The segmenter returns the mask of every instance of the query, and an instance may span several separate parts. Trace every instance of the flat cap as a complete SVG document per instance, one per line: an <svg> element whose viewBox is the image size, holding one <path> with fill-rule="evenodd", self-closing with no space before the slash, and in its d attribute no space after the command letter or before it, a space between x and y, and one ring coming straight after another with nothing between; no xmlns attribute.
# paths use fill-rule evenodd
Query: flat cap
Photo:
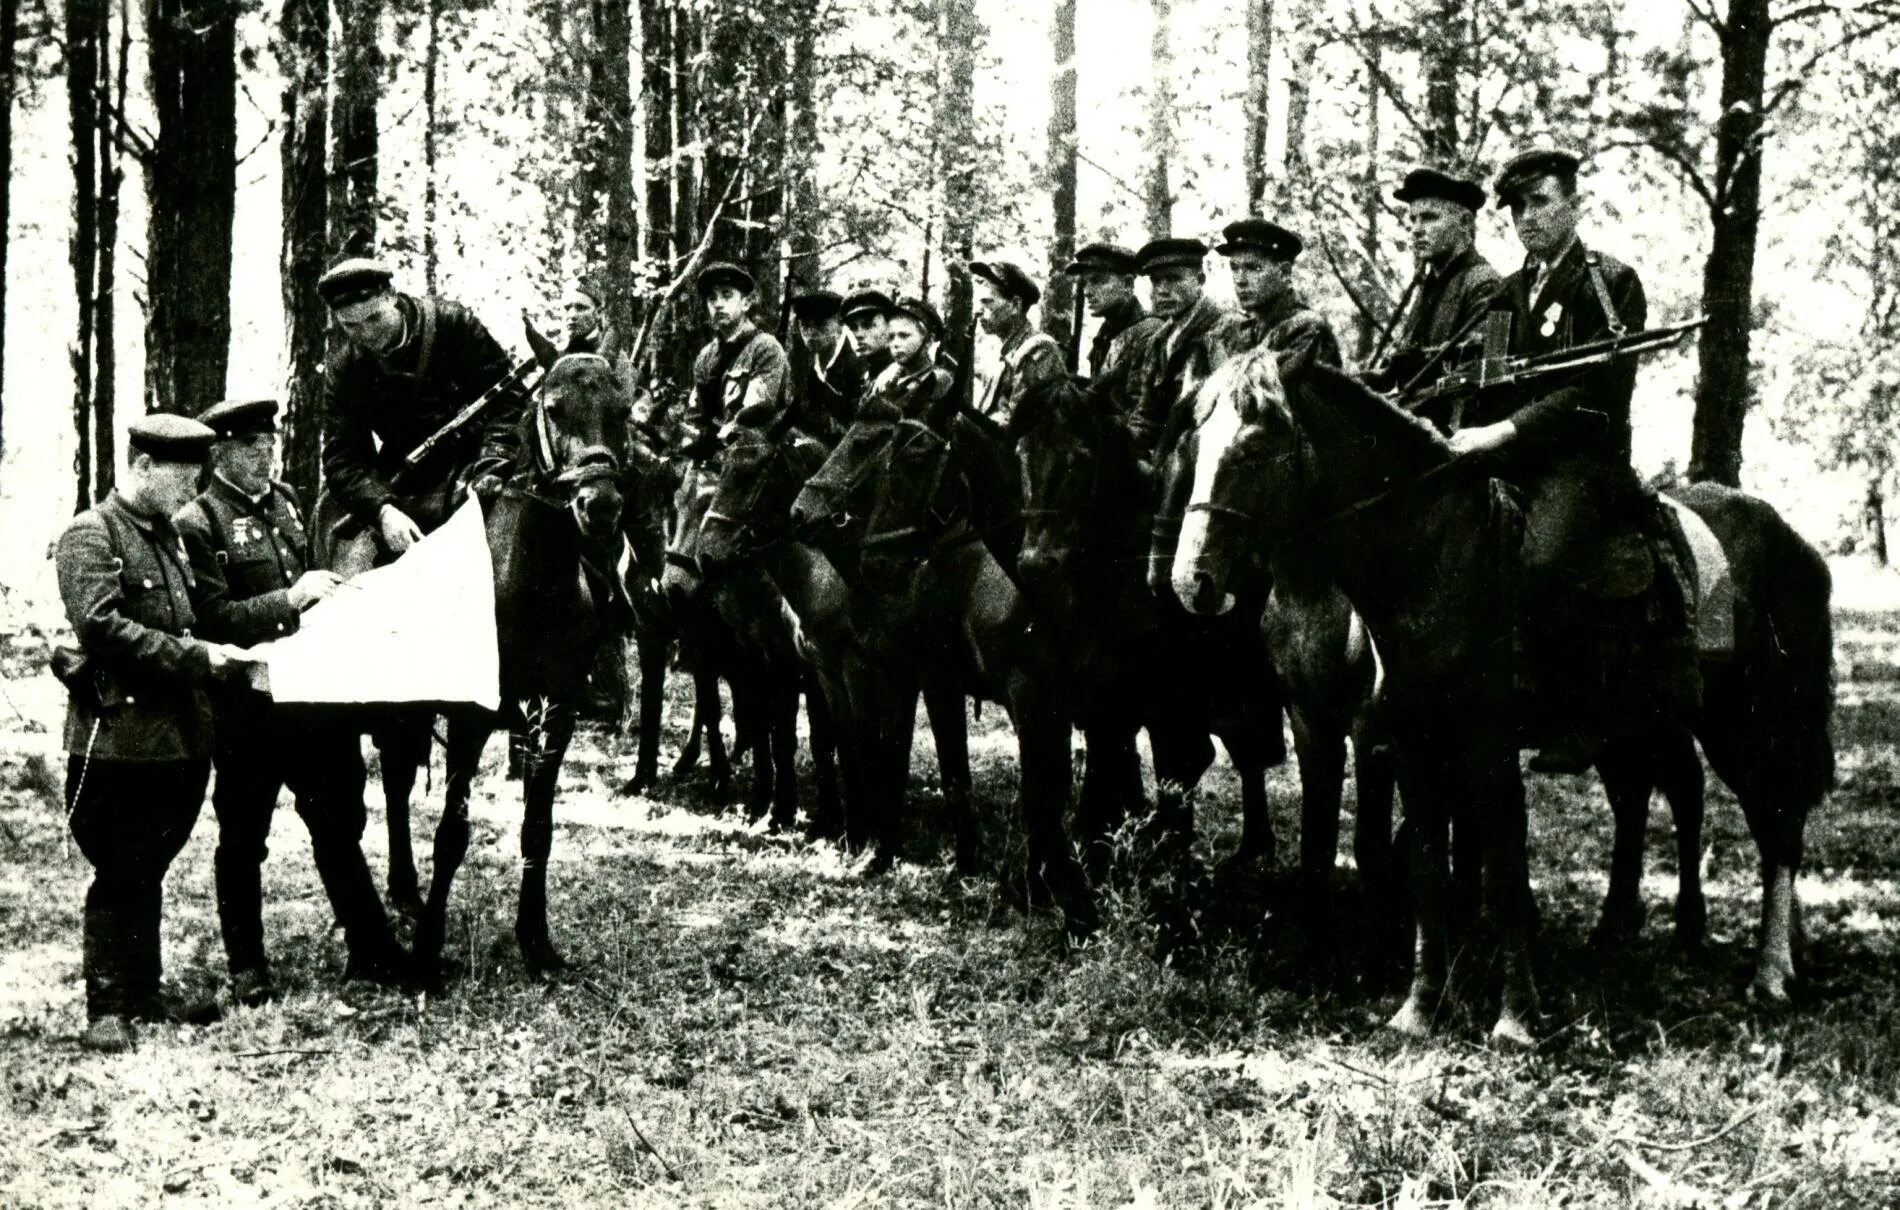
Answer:
<svg viewBox="0 0 1900 1210"><path fill-rule="evenodd" d="M1402 202L1431 198L1443 199L1475 212L1484 206L1487 194L1479 183L1430 168L1420 167L1408 172L1400 188L1393 193L1395 200Z"/></svg>
<svg viewBox="0 0 1900 1210"><path fill-rule="evenodd" d="M1505 164L1493 188L1499 207L1508 206L1524 188L1542 177L1553 175L1575 176L1581 160L1577 155L1563 150L1545 148L1520 153Z"/></svg>
<svg viewBox="0 0 1900 1210"><path fill-rule="evenodd" d="M1137 272L1139 263L1135 252L1119 245L1098 242L1089 244L1078 249L1073 260L1065 269L1065 273L1073 275L1088 271L1101 271L1131 275Z"/></svg>
<svg viewBox="0 0 1900 1210"><path fill-rule="evenodd" d="M222 401L205 410L199 417L199 422L210 428L219 440L273 431L280 406L277 400L270 399Z"/></svg>
<svg viewBox="0 0 1900 1210"><path fill-rule="evenodd" d="M174 414L156 413L138 418L129 425L127 433L128 446L130 450L147 454L156 461L202 465L215 438L215 432L204 423Z"/></svg>
<svg viewBox="0 0 1900 1210"><path fill-rule="evenodd" d="M747 295L756 292L756 282L752 275L743 268L730 262L714 261L702 267L695 280L696 292L703 297L716 287L729 286Z"/></svg>
<svg viewBox="0 0 1900 1210"><path fill-rule="evenodd" d="M578 295L591 301L596 308L604 307L606 300L606 292L604 286L596 279L590 276L582 276L573 280L569 287L569 295Z"/></svg>
<svg viewBox="0 0 1900 1210"><path fill-rule="evenodd" d="M1223 228L1224 242L1216 249L1224 256L1243 250L1256 250L1276 260L1290 261L1297 257L1304 245L1299 235L1270 221L1255 216L1231 222Z"/></svg>
<svg viewBox="0 0 1900 1210"><path fill-rule="evenodd" d="M320 277L317 286L320 296L330 308L337 309L377 296L390 288L393 273L389 266L379 258L358 256L340 260Z"/></svg>
<svg viewBox="0 0 1900 1210"><path fill-rule="evenodd" d="M1006 297L1016 299L1025 310L1037 303L1040 297L1040 289L1022 268L1013 263L1005 261L972 261L969 266L971 274L987 281Z"/></svg>
<svg viewBox="0 0 1900 1210"><path fill-rule="evenodd" d="M802 321L813 322L825 320L838 316L842 312L843 300L837 292L826 289L821 289L798 294L791 299L790 305L795 315Z"/></svg>
<svg viewBox="0 0 1900 1210"><path fill-rule="evenodd" d="M848 322L856 316L866 312L873 312L879 315L888 315L893 308L893 303L890 297L883 292L875 289L866 288L855 291L844 298L841 308L843 318Z"/></svg>
<svg viewBox="0 0 1900 1210"><path fill-rule="evenodd" d="M1149 241L1137 253L1138 271L1144 275L1150 274L1157 269L1183 265L1199 269L1208 251L1207 246L1199 239L1176 238L1163 238Z"/></svg>
<svg viewBox="0 0 1900 1210"><path fill-rule="evenodd" d="M932 339L943 340L946 330L941 316L931 304L923 298L906 296L899 299L891 312L895 316L904 316L912 319L921 324Z"/></svg>

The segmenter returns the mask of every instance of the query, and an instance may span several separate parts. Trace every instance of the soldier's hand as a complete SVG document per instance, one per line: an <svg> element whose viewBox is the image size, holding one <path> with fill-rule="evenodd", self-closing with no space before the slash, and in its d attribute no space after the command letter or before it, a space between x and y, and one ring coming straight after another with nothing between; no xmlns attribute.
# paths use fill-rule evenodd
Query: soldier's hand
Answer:
<svg viewBox="0 0 1900 1210"><path fill-rule="evenodd" d="M1461 454L1486 452L1501 447L1516 434L1516 426L1508 420L1494 424L1458 430L1450 437L1450 443L1454 451Z"/></svg>
<svg viewBox="0 0 1900 1210"><path fill-rule="evenodd" d="M301 611L330 596L342 583L341 578L333 572L325 570L313 570L303 573L288 591L288 598L293 607Z"/></svg>
<svg viewBox="0 0 1900 1210"><path fill-rule="evenodd" d="M210 674L215 679L224 680L245 678L248 674L248 666L256 662L245 650L224 643L206 643Z"/></svg>
<svg viewBox="0 0 1900 1210"><path fill-rule="evenodd" d="M381 534L384 544L394 553L400 555L424 536L416 522L393 504L383 504L379 514Z"/></svg>

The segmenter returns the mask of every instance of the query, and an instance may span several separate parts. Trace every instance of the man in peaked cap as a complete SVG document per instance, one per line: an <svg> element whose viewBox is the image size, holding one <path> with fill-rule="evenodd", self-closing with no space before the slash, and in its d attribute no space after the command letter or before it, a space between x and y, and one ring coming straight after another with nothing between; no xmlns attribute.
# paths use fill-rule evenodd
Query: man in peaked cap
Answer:
<svg viewBox="0 0 1900 1210"><path fill-rule="evenodd" d="M352 517L378 535L385 555L397 555L445 521L462 500L464 485L497 486L513 464L525 394L517 387L489 407L480 419L441 447L397 489L393 482L407 455L491 387L507 378L514 363L477 317L460 304L444 299L411 296L393 289L389 267L374 258L356 257L341 261L322 276L317 287L342 335L325 370L323 466L327 489Z"/></svg>
<svg viewBox="0 0 1900 1210"><path fill-rule="evenodd" d="M317 869L348 941L351 973L390 983L402 979L408 964L393 935L361 850L366 772L355 730L341 728L321 712L274 704L247 685L216 685L210 695L216 723L212 759L217 775L211 800L220 830L214 866L220 925L230 970L232 995L239 1004L259 1005L275 994L263 939L261 871L272 816L280 789L288 782L310 835ZM206 410L200 419L216 434L207 487L173 517L200 588L199 634L246 647L294 633L303 612L335 591L340 580L328 571L307 569L304 519L293 489L270 477L277 445L276 400L224 401Z"/></svg>
<svg viewBox="0 0 1900 1210"><path fill-rule="evenodd" d="M1005 422L1021 400L1033 388L1065 376L1067 372L1060 347L1053 338L1030 325L1027 313L1040 299L1040 290L1020 267L1007 261L973 262L969 265L976 296L975 301L982 328L999 339L1000 347L999 366L977 409L980 413Z"/></svg>
<svg viewBox="0 0 1900 1210"><path fill-rule="evenodd" d="M835 291L820 289L796 295L790 305L797 322L797 335L791 355L792 388L800 416L800 424L826 441L834 440L852 421L868 387L863 364L853 341L846 336L842 320L843 299Z"/></svg>
<svg viewBox="0 0 1900 1210"><path fill-rule="evenodd" d="M871 288L861 288L844 297L841 306L841 318L851 332L865 375L867 385L875 383L891 363L892 357L888 347L887 320L893 306L892 299L882 291Z"/></svg>
<svg viewBox="0 0 1900 1210"><path fill-rule="evenodd" d="M91 1049L116 1053L134 1045L133 1019L208 1018L215 1006L181 1004L161 994L160 922L163 879L197 819L209 775L213 720L205 689L212 681L245 676L248 657L234 648L195 636L201 593L170 516L192 496L215 434L197 421L162 414L138 418L128 427L126 474L108 498L73 518L57 542L55 557L62 603L79 647L56 652L53 668L70 693L64 738L68 755L65 794L69 828L95 873L84 898L83 950L88 1026L80 1042Z"/></svg>
<svg viewBox="0 0 1900 1210"><path fill-rule="evenodd" d="M1149 280L1152 311L1165 326L1149 340L1140 364L1130 369L1132 406L1127 422L1143 455L1153 457L1170 412L1204 380L1223 359L1218 336L1231 317L1206 295L1204 262L1208 249L1199 239L1165 238L1150 241L1137 252L1138 271Z"/></svg>
<svg viewBox="0 0 1900 1210"><path fill-rule="evenodd" d="M1088 353L1089 374L1092 380L1100 380L1114 358L1112 354L1123 334L1142 325L1145 334L1161 327L1159 322L1150 320L1134 290L1138 264L1135 252L1109 243L1091 243L1078 250L1065 272L1077 279L1084 293L1090 313L1100 320ZM1132 341L1123 341L1119 348L1124 350Z"/></svg>
<svg viewBox="0 0 1900 1210"><path fill-rule="evenodd" d="M1286 354L1304 354L1319 363L1337 367L1342 362L1337 339L1325 317L1311 307L1292 283L1292 267L1303 246L1303 240L1290 230L1262 218L1245 218L1228 224L1223 230L1224 241L1217 249L1227 260L1242 313L1221 333L1228 355L1261 346Z"/></svg>
<svg viewBox="0 0 1900 1210"><path fill-rule="evenodd" d="M715 261L701 269L695 285L715 335L701 350L694 363L693 408L695 421L704 436L731 422L760 426L769 425L788 404L789 362L778 338L760 329L749 316L757 286L751 274L735 264Z"/></svg>
<svg viewBox="0 0 1900 1210"><path fill-rule="evenodd" d="M931 349L937 331L941 329L941 320L929 303L917 297L905 297L894 303L888 318L893 362L878 382L871 398L908 418L923 420L949 394L954 384L951 372L935 362Z"/></svg>
<svg viewBox="0 0 1900 1210"><path fill-rule="evenodd" d="M1481 320L1497 293L1501 275L1474 247L1476 214L1487 198L1477 183L1426 167L1410 171L1393 197L1406 205L1415 271L1388 361L1365 376L1368 384L1379 390L1403 389L1430 368L1415 389L1429 386L1463 358L1458 350L1438 352L1454 340L1460 347L1482 343Z"/></svg>

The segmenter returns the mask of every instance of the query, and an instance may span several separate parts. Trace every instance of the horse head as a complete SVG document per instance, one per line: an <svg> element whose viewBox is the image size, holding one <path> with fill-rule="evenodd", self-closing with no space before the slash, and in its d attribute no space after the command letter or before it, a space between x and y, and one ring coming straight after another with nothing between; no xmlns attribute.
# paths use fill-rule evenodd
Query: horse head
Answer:
<svg viewBox="0 0 1900 1210"><path fill-rule="evenodd" d="M669 604L676 608L684 607L697 593L702 583L700 549L704 520L718 486L718 468L711 460L696 460L685 466L673 499L673 508L668 522L667 543L661 588Z"/></svg>
<svg viewBox="0 0 1900 1210"><path fill-rule="evenodd" d="M615 534L626 502L619 481L629 457L631 394L623 373L606 359L594 354L568 354L552 361L524 418L528 459L537 486L555 486L584 536L602 541Z"/></svg>
<svg viewBox="0 0 1900 1210"><path fill-rule="evenodd" d="M1221 614L1232 608L1235 575L1260 538L1286 537L1312 507L1311 452L1289 406L1288 389L1276 353L1257 347L1222 364L1199 390L1193 415L1194 461L1170 578L1175 594L1192 613Z"/></svg>
<svg viewBox="0 0 1900 1210"><path fill-rule="evenodd" d="M1131 501L1109 499L1115 493L1114 472L1130 459L1126 443L1116 449L1117 426L1073 379L1064 377L1031 390L1012 413L1008 427L1021 469L1023 536L1018 568L1025 587L1040 595L1063 591L1073 583L1073 562L1096 542L1110 536L1097 521L1103 509L1127 506Z"/></svg>
<svg viewBox="0 0 1900 1210"><path fill-rule="evenodd" d="M967 497L962 478L951 464L949 443L941 432L921 420L898 420L890 445L884 473L876 478L872 503L867 515L863 544L865 570L880 569L889 588L956 519L967 519Z"/></svg>
<svg viewBox="0 0 1900 1210"><path fill-rule="evenodd" d="M701 525L698 560L708 575L736 559L760 553L789 536L791 505L807 474L815 470L825 454L822 445L781 422L768 429L736 427L722 456L717 484Z"/></svg>
<svg viewBox="0 0 1900 1210"><path fill-rule="evenodd" d="M791 534L798 538L830 537L868 516L873 486L885 464L895 431L895 412L881 409L871 400L861 409L859 415L821 465L804 481L791 508Z"/></svg>

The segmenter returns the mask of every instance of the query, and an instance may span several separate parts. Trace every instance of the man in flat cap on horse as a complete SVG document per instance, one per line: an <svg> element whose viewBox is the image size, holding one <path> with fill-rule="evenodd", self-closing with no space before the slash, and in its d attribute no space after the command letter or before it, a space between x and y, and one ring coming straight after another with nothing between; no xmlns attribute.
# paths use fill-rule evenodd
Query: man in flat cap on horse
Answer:
<svg viewBox="0 0 1900 1210"><path fill-rule="evenodd" d="M1501 275L1474 247L1476 213L1486 202L1486 191L1475 182L1427 167L1410 171L1393 197L1406 206L1415 272L1396 313L1397 329L1389 356L1363 379L1376 390L1407 393L1429 386L1463 358L1462 348L1483 341L1482 320L1497 294Z"/></svg>
<svg viewBox="0 0 1900 1210"><path fill-rule="evenodd" d="M1019 402L1037 386L1066 377L1067 370L1060 347L1054 339L1030 324L1027 313L1040 300L1040 289L1019 266L1007 261L976 261L969 264L979 320L983 329L997 338L1001 346L999 366L976 410L999 421L1007 421Z"/></svg>
<svg viewBox="0 0 1900 1210"><path fill-rule="evenodd" d="M1338 366L1341 360L1338 340L1325 317L1309 305L1292 282L1293 265L1304 245L1300 235L1262 218L1246 218L1228 224L1223 230L1224 241L1217 249L1227 260L1241 314L1228 323L1219 335L1227 357L1262 345L1279 353L1306 355L1319 364Z"/></svg>

